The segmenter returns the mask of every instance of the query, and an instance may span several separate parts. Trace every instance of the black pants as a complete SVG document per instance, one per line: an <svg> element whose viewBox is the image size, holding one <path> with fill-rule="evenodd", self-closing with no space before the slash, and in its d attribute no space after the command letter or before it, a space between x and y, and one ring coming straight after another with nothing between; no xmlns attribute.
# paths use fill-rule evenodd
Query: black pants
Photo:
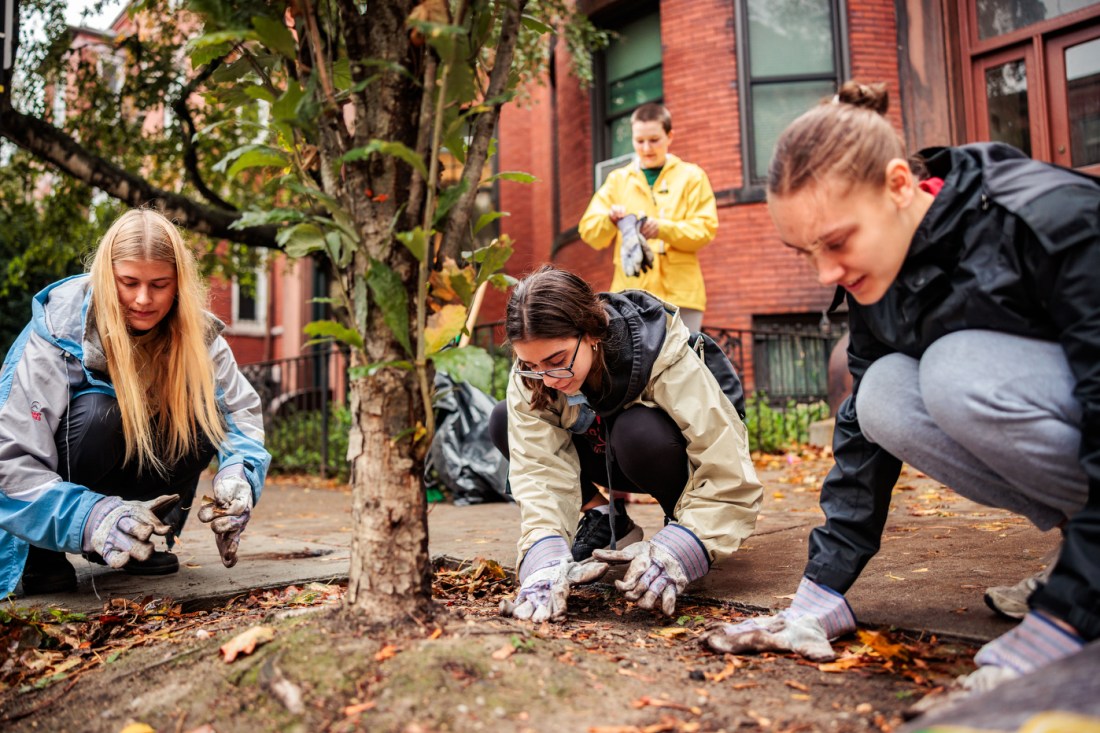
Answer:
<svg viewBox="0 0 1100 733"><path fill-rule="evenodd" d="M135 460L124 466L125 446L121 415L115 398L105 394L89 393L80 396L70 402L68 412L62 419L55 436L58 453L58 472L62 479L85 486L95 492L128 500L146 501L162 495L179 494L180 502L162 518L179 535L193 502L201 473L210 463L215 453L214 447L205 437L196 451L174 465L168 466L166 474L162 475L149 468L139 473Z"/></svg>
<svg viewBox="0 0 1100 733"><path fill-rule="evenodd" d="M668 517L674 517L674 509L682 494L688 478L688 463L685 438L673 420L662 410L637 405L605 421L602 427L598 421L586 434L575 434L572 440L577 452L581 468L580 479L583 505L598 494L597 484L623 492L649 494L656 499ZM507 411L506 402L498 402L491 415L489 430L493 444L508 457ZM610 435L612 476L609 483L606 456L605 435Z"/></svg>

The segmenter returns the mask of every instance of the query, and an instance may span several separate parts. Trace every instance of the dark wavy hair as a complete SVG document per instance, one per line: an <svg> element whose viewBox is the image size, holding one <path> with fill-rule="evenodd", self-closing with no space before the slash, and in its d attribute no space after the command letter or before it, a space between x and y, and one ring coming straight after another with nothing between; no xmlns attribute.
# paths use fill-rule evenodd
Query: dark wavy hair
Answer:
<svg viewBox="0 0 1100 733"><path fill-rule="evenodd" d="M604 341L608 331L608 316L602 302L586 281L573 273L550 265L545 265L521 280L515 287L507 303L505 324L507 339L512 343L538 339L575 338L583 334ZM524 383L533 391L532 406L544 410L556 397L556 391L546 386L543 381L524 378ZM588 377L598 386L607 368L604 358L604 349L599 349L594 355L592 371Z"/></svg>

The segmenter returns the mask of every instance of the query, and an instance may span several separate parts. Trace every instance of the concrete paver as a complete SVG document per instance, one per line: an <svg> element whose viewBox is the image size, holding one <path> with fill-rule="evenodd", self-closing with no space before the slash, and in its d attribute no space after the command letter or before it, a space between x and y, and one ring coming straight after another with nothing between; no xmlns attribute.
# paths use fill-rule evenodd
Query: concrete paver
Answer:
<svg viewBox="0 0 1100 733"><path fill-rule="evenodd" d="M899 483L880 551L847 595L860 622L977 640L993 639L1012 625L992 615L981 599L986 586L1012 583L1041 568L1041 557L1058 542L1057 533L1040 533L1018 516L973 504L910 470ZM276 483L267 486L241 544L237 567L223 568L208 528L192 518L176 548L182 567L177 575L155 578L135 577L73 557L80 580L76 593L19 599L17 605L57 605L83 612L99 610L109 598L170 597L190 608L221 601L254 588L346 579L350 557L351 522L350 495L346 490L315 489ZM735 554L687 590L690 596L735 604L747 611L784 608L798 583L806 561L806 542L811 529L822 521L816 493L821 467L812 470L792 476L789 467L765 470L760 474L767 488L757 530ZM431 553L460 561L487 557L514 568L519 524L519 509L510 503L462 507L432 504L429 519ZM631 504L628 511L649 537L663 525L662 511L655 504ZM199 487L199 494L211 493L208 482Z"/></svg>

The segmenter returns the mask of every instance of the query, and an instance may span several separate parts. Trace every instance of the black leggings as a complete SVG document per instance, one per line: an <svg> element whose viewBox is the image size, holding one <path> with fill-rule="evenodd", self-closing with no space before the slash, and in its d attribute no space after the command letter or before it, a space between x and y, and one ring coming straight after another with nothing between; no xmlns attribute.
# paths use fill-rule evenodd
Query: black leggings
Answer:
<svg viewBox="0 0 1100 733"><path fill-rule="evenodd" d="M615 492L642 493L654 496L668 517L675 518L674 509L682 494L688 478L688 463L685 438L679 428L664 411L643 406L635 406L606 421L607 431L600 431L595 424L586 434L575 434L572 439L578 455L581 469L580 479L583 505L598 494L597 484L609 488L604 438L609 432L612 460L612 473L610 486ZM507 411L506 402L498 402L491 415L489 429L493 444L508 457Z"/></svg>
<svg viewBox="0 0 1100 733"><path fill-rule="evenodd" d="M121 415L115 398L101 393L86 393L71 401L55 435L58 457L58 472L62 479L85 486L95 492L124 499L146 501L166 494L178 494L181 500L163 519L179 535L192 504L201 473L210 463L215 453L213 445L204 438L196 451L168 468L164 476L151 469L139 473L136 460L124 465L125 445Z"/></svg>

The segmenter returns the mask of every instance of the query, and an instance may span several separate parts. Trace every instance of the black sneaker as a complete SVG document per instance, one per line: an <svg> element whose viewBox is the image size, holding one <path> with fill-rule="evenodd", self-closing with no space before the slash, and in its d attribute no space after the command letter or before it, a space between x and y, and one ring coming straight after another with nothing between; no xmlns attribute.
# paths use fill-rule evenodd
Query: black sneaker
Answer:
<svg viewBox="0 0 1100 733"><path fill-rule="evenodd" d="M22 576L23 594L27 596L44 594L74 592L77 588L76 571L63 552L53 551L31 546Z"/></svg>
<svg viewBox="0 0 1100 733"><path fill-rule="evenodd" d="M575 561L580 562L588 559L596 549L606 549L610 547L611 539L611 528L608 514L594 508L585 511L579 523L572 547L572 554ZM616 541L617 549L622 549L643 539L643 531L628 516L625 509L625 503L621 500L616 500Z"/></svg>
<svg viewBox="0 0 1100 733"><path fill-rule="evenodd" d="M167 551L154 551L148 560L140 560L132 559L120 569L125 573L136 576L156 576L173 574L179 571L179 562L177 556ZM107 565L106 561L97 553L85 553L84 558L91 562L102 565Z"/></svg>

